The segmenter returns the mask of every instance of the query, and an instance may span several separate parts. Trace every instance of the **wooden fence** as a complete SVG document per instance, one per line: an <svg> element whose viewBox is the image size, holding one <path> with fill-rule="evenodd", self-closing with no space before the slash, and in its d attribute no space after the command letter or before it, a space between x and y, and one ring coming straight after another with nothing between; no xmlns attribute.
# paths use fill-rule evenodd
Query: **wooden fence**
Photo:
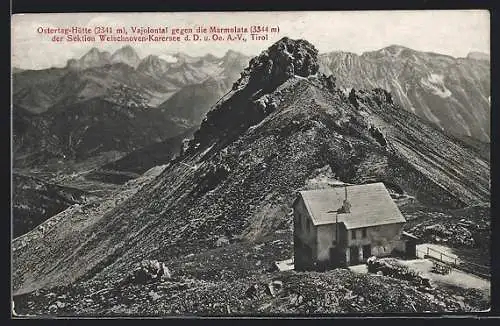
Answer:
<svg viewBox="0 0 500 326"><path fill-rule="evenodd" d="M417 250L417 257L424 258L429 258L434 259L441 262L449 265L454 268L470 273L483 278L489 279L491 278L490 271L490 267L481 265L466 261L457 257L454 257L442 252L432 248L427 247L425 251Z"/></svg>

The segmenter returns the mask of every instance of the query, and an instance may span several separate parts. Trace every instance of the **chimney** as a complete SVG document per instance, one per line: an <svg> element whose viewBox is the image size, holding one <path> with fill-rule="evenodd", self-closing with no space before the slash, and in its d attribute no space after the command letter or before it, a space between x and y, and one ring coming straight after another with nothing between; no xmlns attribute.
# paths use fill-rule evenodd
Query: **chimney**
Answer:
<svg viewBox="0 0 500 326"><path fill-rule="evenodd" d="M343 202L342 209L341 209L343 213L350 213L351 204L350 203L348 200L347 195L347 185L344 185L345 193L345 198Z"/></svg>

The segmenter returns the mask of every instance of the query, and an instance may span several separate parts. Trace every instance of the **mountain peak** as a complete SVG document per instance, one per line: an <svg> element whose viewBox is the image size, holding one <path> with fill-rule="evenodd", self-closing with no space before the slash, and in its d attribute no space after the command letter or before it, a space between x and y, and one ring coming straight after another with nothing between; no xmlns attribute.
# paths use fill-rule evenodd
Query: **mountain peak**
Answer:
<svg viewBox="0 0 500 326"><path fill-rule="evenodd" d="M140 59L138 55L132 46L128 45L127 45L115 51L111 57L111 62L114 63L124 63L135 68L139 65L140 61Z"/></svg>
<svg viewBox="0 0 500 326"><path fill-rule="evenodd" d="M100 53L99 49L95 48L97 47L93 47L86 53L89 54L93 54Z"/></svg>
<svg viewBox="0 0 500 326"><path fill-rule="evenodd" d="M408 49L410 48L400 45L396 44L392 44L382 49L390 52L397 52Z"/></svg>
<svg viewBox="0 0 500 326"><path fill-rule="evenodd" d="M368 51L363 53L362 56L378 57L382 56L395 57L399 57L407 55L413 51L413 50L407 47L401 45L393 44L378 50L372 51Z"/></svg>
<svg viewBox="0 0 500 326"><path fill-rule="evenodd" d="M141 61L145 63L147 62L151 63L158 62L162 60L158 55L151 54L147 56Z"/></svg>
<svg viewBox="0 0 500 326"><path fill-rule="evenodd" d="M109 52L105 51L101 51L97 48L96 47L92 47L89 51L80 58L80 60L87 58L94 58L105 57L109 57Z"/></svg>
<svg viewBox="0 0 500 326"><path fill-rule="evenodd" d="M178 60L180 62L189 62L194 61L194 58L187 54L182 52L178 52L172 55L172 56Z"/></svg>
<svg viewBox="0 0 500 326"><path fill-rule="evenodd" d="M118 50L127 51L131 51L135 52L134 48L130 45L126 45L124 46Z"/></svg>
<svg viewBox="0 0 500 326"><path fill-rule="evenodd" d="M258 56L252 59L240 78L235 84L232 89L239 87L244 84L246 88L268 90L273 89L295 75L305 77L316 74L319 68L318 57L318 51L310 42L303 40L294 40L287 37L284 37L272 45Z"/></svg>
<svg viewBox="0 0 500 326"><path fill-rule="evenodd" d="M486 53L482 52L473 51L468 53L466 58L468 59L481 60L489 61L490 59L490 55Z"/></svg>
<svg viewBox="0 0 500 326"><path fill-rule="evenodd" d="M216 61L220 59L214 55L210 53L208 53L201 58L208 61Z"/></svg>
<svg viewBox="0 0 500 326"><path fill-rule="evenodd" d="M242 53L229 49L225 54L223 58L227 59L228 58L232 58L241 56L245 56Z"/></svg>
<svg viewBox="0 0 500 326"><path fill-rule="evenodd" d="M157 55L149 55L142 60L143 61L138 62L137 66L137 70L153 77L157 78L161 78L167 71L169 67L169 63L161 58Z"/></svg>
<svg viewBox="0 0 500 326"><path fill-rule="evenodd" d="M67 66L73 69L84 69L96 67L100 67L110 63L110 53L106 51L101 51L95 47L93 47L78 60L74 59L67 60Z"/></svg>

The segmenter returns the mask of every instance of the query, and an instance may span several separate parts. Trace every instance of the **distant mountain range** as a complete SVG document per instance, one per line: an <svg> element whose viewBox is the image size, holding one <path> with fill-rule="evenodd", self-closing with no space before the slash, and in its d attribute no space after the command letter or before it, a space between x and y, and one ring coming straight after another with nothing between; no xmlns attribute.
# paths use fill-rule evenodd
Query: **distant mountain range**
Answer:
<svg viewBox="0 0 500 326"><path fill-rule="evenodd" d="M69 59L65 68L53 68L41 70L22 70L14 68L13 84L14 94L14 104L35 114L44 112L57 105L84 101L96 97L103 97L118 104L126 104L130 106L146 106L155 107L166 100L177 91L188 85L200 84L209 79L221 80L228 88L239 77L239 73L247 64L249 58L242 54L234 51L228 51L221 59L211 55L206 55L202 57L194 57L181 53L174 54L175 62L168 62L155 55L150 55L141 60L135 50L130 46L125 46L112 53L93 48L79 59ZM136 99L130 98L128 103L124 103L121 98L122 92L116 89L123 85L127 88L127 93L137 94Z"/></svg>
<svg viewBox="0 0 500 326"><path fill-rule="evenodd" d="M80 58L68 60L66 67L40 70L24 70L13 68L15 161L19 164L37 164L51 157L76 157L84 158L104 150L130 151L177 135L191 128L197 128L216 102L231 90L233 83L248 64L250 58L240 53L230 50L221 59L210 54L198 58L180 52L173 55L174 60L167 61L156 55L149 55L141 59L132 46L125 46L112 53L93 48ZM490 142L490 72L489 55L473 51L465 58L455 58L441 54L422 52L395 45L376 51L366 52L361 55L345 52L332 52L319 55L319 71L336 78L338 86L347 93L357 89L383 88L389 91L397 104L449 132L466 140L473 139ZM60 128L69 125L75 130L71 133Z"/></svg>
<svg viewBox="0 0 500 326"><path fill-rule="evenodd" d="M361 55L347 52L333 52L320 55L320 70L327 74L333 74L337 79L340 86L348 91L352 88L359 89L368 89L380 87L390 91L396 102L406 109L450 132L455 135L472 137L485 142L490 142L490 69L489 56L483 53L475 52L470 53L466 58L455 58L450 56L434 53L417 51L401 46L393 45L377 51L366 52Z"/></svg>
<svg viewBox="0 0 500 326"><path fill-rule="evenodd" d="M130 151L179 134L188 129L199 125L205 114L220 97L229 90L250 59L234 51L228 51L221 59L211 55L194 57L181 53L174 54L175 62L168 62L152 54L141 60L132 46L125 46L111 53L93 48L79 59L69 59L66 67L40 70L14 70L13 79L15 158L17 164L39 164L51 158L84 158L106 150ZM71 126L71 131L63 128Z"/></svg>

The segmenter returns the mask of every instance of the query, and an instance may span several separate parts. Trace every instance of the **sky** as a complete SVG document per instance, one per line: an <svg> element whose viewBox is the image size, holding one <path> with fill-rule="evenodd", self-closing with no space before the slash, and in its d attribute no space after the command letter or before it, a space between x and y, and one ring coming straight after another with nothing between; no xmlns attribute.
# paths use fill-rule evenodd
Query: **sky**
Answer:
<svg viewBox="0 0 500 326"><path fill-rule="evenodd" d="M487 10L416 10L414 11L318 11L296 12L252 12L140 13L68 13L46 14L19 14L12 16L11 31L12 38L11 50L12 66L24 69L43 69L51 67L64 67L68 59L81 57L93 47L112 52L125 45L132 45L141 58L154 53L168 60L173 53L184 52L193 56L200 56L209 53L221 57L230 49L252 56L256 55L281 38L287 36L294 39L300 38L308 40L322 53L333 51L346 51L360 54L395 44L405 46L416 50L440 53L463 58L471 51L490 53L490 16ZM195 28L196 26L247 27L253 25L279 27L279 33L269 34L269 39L264 41L255 41L187 42L183 41L174 43L156 42L131 43L115 42L51 42L52 35L38 33L37 28L68 28L73 26L93 28L97 26L124 27L129 31L132 26L143 27Z"/></svg>

